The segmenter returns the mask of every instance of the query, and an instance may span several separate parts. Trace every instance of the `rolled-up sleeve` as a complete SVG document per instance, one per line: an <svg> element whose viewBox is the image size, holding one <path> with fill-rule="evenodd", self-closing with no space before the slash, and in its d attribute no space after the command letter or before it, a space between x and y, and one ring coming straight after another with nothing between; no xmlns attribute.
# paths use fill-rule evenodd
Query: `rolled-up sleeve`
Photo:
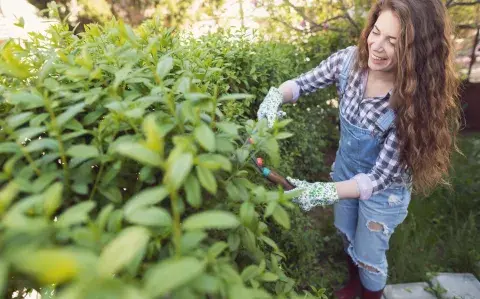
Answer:
<svg viewBox="0 0 480 299"><path fill-rule="evenodd" d="M345 49L340 50L334 53L326 59L321 62L318 66L311 70L298 76L297 78L293 79L297 84L300 88L300 95L312 93L318 89L324 88L328 86L337 81L338 77L340 73L340 68L348 51L350 47Z"/></svg>

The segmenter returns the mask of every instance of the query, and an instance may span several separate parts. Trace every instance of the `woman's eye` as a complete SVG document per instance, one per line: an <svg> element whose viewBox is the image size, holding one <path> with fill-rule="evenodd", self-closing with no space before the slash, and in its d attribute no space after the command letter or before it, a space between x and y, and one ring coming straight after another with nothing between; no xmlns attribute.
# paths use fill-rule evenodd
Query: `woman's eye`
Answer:
<svg viewBox="0 0 480 299"><path fill-rule="evenodd" d="M379 35L379 32L372 31L373 34L375 35Z"/></svg>

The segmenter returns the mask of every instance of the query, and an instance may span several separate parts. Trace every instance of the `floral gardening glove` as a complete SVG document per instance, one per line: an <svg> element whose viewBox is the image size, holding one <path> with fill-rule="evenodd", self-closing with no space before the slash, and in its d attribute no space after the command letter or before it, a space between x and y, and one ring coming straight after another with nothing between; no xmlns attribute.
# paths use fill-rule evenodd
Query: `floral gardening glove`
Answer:
<svg viewBox="0 0 480 299"><path fill-rule="evenodd" d="M277 116L284 117L286 113L282 111L277 111L281 105L283 101L283 95L281 91L275 87L271 87L268 93L260 105L257 112L257 116L258 120L265 118L267 119L268 128L272 127Z"/></svg>
<svg viewBox="0 0 480 299"><path fill-rule="evenodd" d="M293 185L297 187L284 193L287 194L296 190L303 190L303 192L300 196L293 199L294 202L298 203L303 210L308 211L314 207L319 205L323 206L327 205L331 205L338 201L339 199L335 185L335 183L329 183L319 182L311 183L289 177L285 178Z"/></svg>

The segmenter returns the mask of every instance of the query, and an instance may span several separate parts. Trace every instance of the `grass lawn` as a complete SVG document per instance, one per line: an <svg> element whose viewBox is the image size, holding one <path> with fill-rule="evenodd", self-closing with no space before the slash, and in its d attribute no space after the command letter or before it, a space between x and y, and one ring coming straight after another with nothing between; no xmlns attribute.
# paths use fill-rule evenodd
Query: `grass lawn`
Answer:
<svg viewBox="0 0 480 299"><path fill-rule="evenodd" d="M390 249L387 254L390 267L388 284L424 281L428 280L429 275L438 272L470 272L480 277L480 152L480 134L469 134L461 137L460 148L465 156L456 154L454 158L454 173L452 179L452 190L441 188L437 190L427 198L414 197L411 202L407 219L396 230L390 242ZM327 208L318 208L310 213L315 221L316 227L324 238L318 241L323 243L321 252L318 252L318 276L312 277L310 281L313 285L326 288L330 292L341 285L347 274L341 252L342 248L340 239L333 226L333 218L332 207Z"/></svg>

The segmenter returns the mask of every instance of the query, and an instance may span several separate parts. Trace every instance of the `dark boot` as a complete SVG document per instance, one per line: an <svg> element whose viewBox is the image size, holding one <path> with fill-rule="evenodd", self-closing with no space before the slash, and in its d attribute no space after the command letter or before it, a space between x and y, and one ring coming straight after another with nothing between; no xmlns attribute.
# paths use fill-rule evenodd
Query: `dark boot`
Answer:
<svg viewBox="0 0 480 299"><path fill-rule="evenodd" d="M350 256L347 253L347 260L349 275L349 282L342 288L334 292L335 298L340 299L353 299L361 296L362 287L360 282L358 266L354 263Z"/></svg>
<svg viewBox="0 0 480 299"><path fill-rule="evenodd" d="M362 287L362 299L381 299L383 294L383 289L382 289L378 291L371 291L367 289L364 287Z"/></svg>

